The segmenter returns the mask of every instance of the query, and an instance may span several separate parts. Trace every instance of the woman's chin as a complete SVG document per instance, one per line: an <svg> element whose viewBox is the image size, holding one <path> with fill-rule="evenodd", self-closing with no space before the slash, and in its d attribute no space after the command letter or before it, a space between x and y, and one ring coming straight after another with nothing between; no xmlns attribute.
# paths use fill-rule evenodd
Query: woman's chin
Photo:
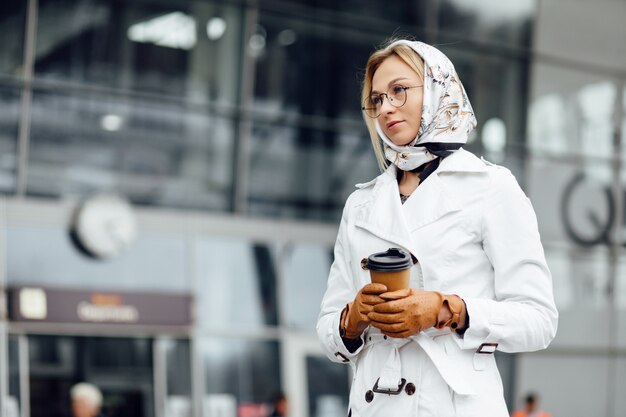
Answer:
<svg viewBox="0 0 626 417"><path fill-rule="evenodd" d="M388 137L391 141L393 143L397 146L406 146L410 144L414 138L398 137L388 136Z"/></svg>

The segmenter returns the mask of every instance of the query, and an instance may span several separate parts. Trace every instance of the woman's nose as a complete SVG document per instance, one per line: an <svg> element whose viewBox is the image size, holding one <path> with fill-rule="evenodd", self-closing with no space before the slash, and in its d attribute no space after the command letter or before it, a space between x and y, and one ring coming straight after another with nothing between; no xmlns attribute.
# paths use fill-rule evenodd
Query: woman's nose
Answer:
<svg viewBox="0 0 626 417"><path fill-rule="evenodd" d="M397 108L390 104L391 103L389 98L386 94L383 99L381 104L380 111L382 113L387 113L391 112Z"/></svg>

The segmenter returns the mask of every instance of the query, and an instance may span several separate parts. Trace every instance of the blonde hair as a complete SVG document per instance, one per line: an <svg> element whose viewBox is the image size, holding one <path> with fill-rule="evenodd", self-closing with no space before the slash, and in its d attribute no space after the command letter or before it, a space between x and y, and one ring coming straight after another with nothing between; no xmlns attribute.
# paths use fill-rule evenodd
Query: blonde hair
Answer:
<svg viewBox="0 0 626 417"><path fill-rule="evenodd" d="M361 104L371 95L373 76L383 61L394 55L401 59L414 70L422 81L424 77L424 62L421 56L409 46L405 44L391 45L399 39L391 39L384 43L383 47L371 54L367 62L362 87ZM385 157L382 142L377 133L375 126L375 120L364 113L363 116L369 133L373 148L380 170L383 171L387 168L389 164Z"/></svg>

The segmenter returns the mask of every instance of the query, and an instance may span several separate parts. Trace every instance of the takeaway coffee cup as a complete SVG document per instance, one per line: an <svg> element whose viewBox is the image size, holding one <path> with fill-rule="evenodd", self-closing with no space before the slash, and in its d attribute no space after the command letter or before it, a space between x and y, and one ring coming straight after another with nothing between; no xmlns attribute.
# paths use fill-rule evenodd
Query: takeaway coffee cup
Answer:
<svg viewBox="0 0 626 417"><path fill-rule="evenodd" d="M390 248L386 251L373 254L361 261L361 267L370 271L371 282L384 284L388 289L388 291L394 291L406 288L409 288L410 278L410 269L413 264L411 255L407 252L399 248Z"/></svg>

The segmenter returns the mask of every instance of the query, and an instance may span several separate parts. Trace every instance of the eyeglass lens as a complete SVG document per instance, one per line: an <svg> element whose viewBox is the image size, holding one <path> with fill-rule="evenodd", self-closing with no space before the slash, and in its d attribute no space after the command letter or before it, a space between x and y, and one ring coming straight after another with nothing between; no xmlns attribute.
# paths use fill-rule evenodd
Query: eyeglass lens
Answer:
<svg viewBox="0 0 626 417"><path fill-rule="evenodd" d="M369 117L375 118L379 116L384 98L388 100L391 105L397 108L402 106L406 101L406 88L398 85L394 85L385 93L379 93L371 94L365 101L363 109Z"/></svg>

